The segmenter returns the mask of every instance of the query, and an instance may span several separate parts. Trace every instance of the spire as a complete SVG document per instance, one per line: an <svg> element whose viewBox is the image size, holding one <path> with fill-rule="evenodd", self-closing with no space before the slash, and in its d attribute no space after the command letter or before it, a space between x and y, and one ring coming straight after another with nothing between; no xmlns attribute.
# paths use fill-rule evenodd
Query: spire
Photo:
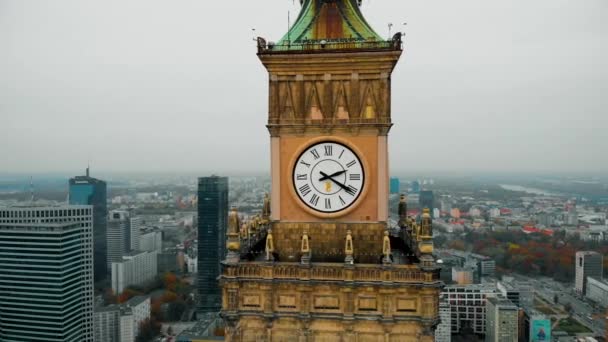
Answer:
<svg viewBox="0 0 608 342"><path fill-rule="evenodd" d="M363 16L359 8L361 0L301 0L302 9L295 23L281 40L278 45L287 45L290 43L302 44L308 41L349 41L353 42L374 41L382 41L383 39L372 29Z"/></svg>

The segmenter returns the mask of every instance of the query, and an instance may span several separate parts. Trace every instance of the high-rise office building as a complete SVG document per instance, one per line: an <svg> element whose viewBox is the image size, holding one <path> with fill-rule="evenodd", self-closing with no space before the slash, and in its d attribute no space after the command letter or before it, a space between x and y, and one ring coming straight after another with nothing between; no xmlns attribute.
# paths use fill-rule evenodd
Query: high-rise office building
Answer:
<svg viewBox="0 0 608 342"><path fill-rule="evenodd" d="M485 342L518 342L519 312L519 308L507 299L495 297L487 299L486 304L486 333Z"/></svg>
<svg viewBox="0 0 608 342"><path fill-rule="evenodd" d="M417 194L420 192L421 188L420 181L416 180L414 180L411 184L411 189L412 193Z"/></svg>
<svg viewBox="0 0 608 342"><path fill-rule="evenodd" d="M140 232L143 226L143 220L140 216L135 216L133 212L130 212L130 233L129 237L130 249L132 251L140 251Z"/></svg>
<svg viewBox="0 0 608 342"><path fill-rule="evenodd" d="M393 194L399 194L400 192L400 182L399 178L391 178L390 181L390 193Z"/></svg>
<svg viewBox="0 0 608 342"><path fill-rule="evenodd" d="M419 201L420 208L423 209L427 208L432 212L434 208L434 195L433 191L427 190L425 190L420 192Z"/></svg>
<svg viewBox="0 0 608 342"><path fill-rule="evenodd" d="M107 243L108 269L111 269L112 262L121 262L124 255L129 255L130 253L140 251L140 233L139 231L142 224L142 220L141 217L135 217L132 211L120 210L114 210L109 213L107 224Z"/></svg>
<svg viewBox="0 0 608 342"><path fill-rule="evenodd" d="M199 297L198 312L215 312L221 309L221 295L218 280L221 268L220 262L225 258L225 251L226 231L228 215L228 178L224 177L211 176L198 178L198 272L197 276Z"/></svg>
<svg viewBox="0 0 608 342"><path fill-rule="evenodd" d="M110 211L107 222L107 266L110 271L112 267L112 263L117 262L121 262L123 256L129 254L130 250L130 219L128 211Z"/></svg>
<svg viewBox="0 0 608 342"><path fill-rule="evenodd" d="M29 341L34 342L93 341L93 206L82 206L63 205L43 207L39 206L0 208L0 294L0 341Z"/></svg>
<svg viewBox="0 0 608 342"><path fill-rule="evenodd" d="M589 251L580 251L576 253L575 260L575 291L581 295L586 295L587 277L599 279L603 279L603 256L597 252Z"/></svg>
<svg viewBox="0 0 608 342"><path fill-rule="evenodd" d="M94 251L94 273L95 281L105 280L108 276L107 249L106 233L107 225L107 187L106 182L90 177L89 168L87 168L85 176L77 176L69 180L69 204L74 205L93 205L93 229Z"/></svg>

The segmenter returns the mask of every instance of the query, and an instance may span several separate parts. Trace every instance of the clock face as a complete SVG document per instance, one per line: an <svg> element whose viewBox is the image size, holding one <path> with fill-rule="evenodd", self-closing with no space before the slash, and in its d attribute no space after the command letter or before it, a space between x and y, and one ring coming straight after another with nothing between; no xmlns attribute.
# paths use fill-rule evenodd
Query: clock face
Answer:
<svg viewBox="0 0 608 342"><path fill-rule="evenodd" d="M293 181L294 189L301 201L312 209L321 213L336 213L346 209L356 202L362 191L365 184L365 175L361 161L354 151L345 145L331 141L317 143L309 147L299 156L293 169Z"/></svg>

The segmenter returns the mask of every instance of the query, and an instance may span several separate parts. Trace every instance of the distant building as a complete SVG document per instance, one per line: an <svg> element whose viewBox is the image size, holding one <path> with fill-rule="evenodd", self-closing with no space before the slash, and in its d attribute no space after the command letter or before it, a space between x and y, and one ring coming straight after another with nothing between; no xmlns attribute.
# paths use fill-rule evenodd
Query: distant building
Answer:
<svg viewBox="0 0 608 342"><path fill-rule="evenodd" d="M411 183L411 191L416 194L420 193L421 188L420 183L420 182L416 180Z"/></svg>
<svg viewBox="0 0 608 342"><path fill-rule="evenodd" d="M198 321L194 326L181 332L177 337L176 342L199 342L224 341L224 336L215 336L215 332L218 328L223 331L223 327L222 320L217 313L206 313L197 315Z"/></svg>
<svg viewBox="0 0 608 342"><path fill-rule="evenodd" d="M197 267L198 261L198 255L197 257L198 252L194 249L194 253L186 253L185 259L186 263L187 271L190 274L199 272L198 271L198 265Z"/></svg>
<svg viewBox="0 0 608 342"><path fill-rule="evenodd" d="M451 312L451 308L449 304L446 300L441 300L439 304L440 323L437 327L435 334L435 342L451 342L451 318L452 314Z"/></svg>
<svg viewBox="0 0 608 342"><path fill-rule="evenodd" d="M133 313L128 309L124 309L122 313L119 318L120 322L119 325L120 331L119 329L120 342L135 342L134 336L136 336L134 328L134 322Z"/></svg>
<svg viewBox="0 0 608 342"><path fill-rule="evenodd" d="M476 218L481 217L482 213L482 211L478 208L474 207L469 210L469 216L473 218Z"/></svg>
<svg viewBox="0 0 608 342"><path fill-rule="evenodd" d="M130 219L130 234L129 238L130 238L130 251L140 251L140 233L143 226L143 220L141 217L135 216L131 212Z"/></svg>
<svg viewBox="0 0 608 342"><path fill-rule="evenodd" d="M518 314L519 310L517 306L507 299L501 298L489 298L486 303L486 331L485 342L518 342Z"/></svg>
<svg viewBox="0 0 608 342"><path fill-rule="evenodd" d="M575 262L575 288L576 292L582 295L586 295L586 286L588 277L599 279L603 279L603 256L597 252L589 251L580 251L576 253Z"/></svg>
<svg viewBox="0 0 608 342"><path fill-rule="evenodd" d="M107 187L106 182L90 177L89 171L87 167L85 176L77 176L69 180L69 204L74 205L93 205L93 213L94 269L94 278L96 282L108 278L106 231L107 227Z"/></svg>
<svg viewBox="0 0 608 342"><path fill-rule="evenodd" d="M218 281L221 269L220 263L225 257L226 234L228 214L228 178L214 176L199 178L198 183L198 271L197 275L199 296L198 312L218 312L221 308L221 294Z"/></svg>
<svg viewBox="0 0 608 342"><path fill-rule="evenodd" d="M111 305L104 307L97 307L95 310L95 341L104 342L134 342L139 333L140 324L151 316L150 296L137 296L132 298L125 303L120 305Z"/></svg>
<svg viewBox="0 0 608 342"><path fill-rule="evenodd" d="M178 252L175 250L167 250L161 253L158 253L158 273L162 275L163 274L169 272L173 273L177 273L181 272L181 268L178 262Z"/></svg>
<svg viewBox="0 0 608 342"><path fill-rule="evenodd" d="M62 205L42 207L33 206L23 207L0 208L0 302L0 341L77 341L92 342L94 338L93 321L93 206Z"/></svg>
<svg viewBox="0 0 608 342"><path fill-rule="evenodd" d="M480 277L494 277L496 269L495 260L487 256L476 254L470 254L470 258L476 261L478 266L478 272Z"/></svg>
<svg viewBox="0 0 608 342"><path fill-rule="evenodd" d="M95 341L114 342L122 342L119 338L120 324L120 316L121 314L120 305L111 305L103 307L96 307L94 314L94 333Z"/></svg>
<svg viewBox="0 0 608 342"><path fill-rule="evenodd" d="M393 194L399 194L400 192L400 182L399 178L390 178L390 193Z"/></svg>
<svg viewBox="0 0 608 342"><path fill-rule="evenodd" d="M525 282L518 281L511 277L503 277L501 281L497 282L497 288L501 295L512 302L514 304L519 307L532 307L534 298L534 289L529 283Z"/></svg>
<svg viewBox="0 0 608 342"><path fill-rule="evenodd" d="M461 217L461 213L459 209L457 208L452 208L450 212L450 216L455 219L459 219Z"/></svg>
<svg viewBox="0 0 608 342"><path fill-rule="evenodd" d="M421 209L423 209L427 208L432 212L434 208L434 195L433 191L426 190L420 192L419 203Z"/></svg>
<svg viewBox="0 0 608 342"><path fill-rule="evenodd" d="M604 280L596 279L597 278L587 277L586 289L585 294L587 298L595 302L604 307L608 307L608 282Z"/></svg>
<svg viewBox="0 0 608 342"><path fill-rule="evenodd" d="M116 210L109 213L107 224L107 251L108 269L111 271L112 263L117 262L121 262L123 256L129 254L131 250L131 237L130 217L129 212Z"/></svg>
<svg viewBox="0 0 608 342"><path fill-rule="evenodd" d="M486 300L497 296L495 285L487 284L475 284L473 285L449 285L445 287L442 293L442 297L446 299L450 306L451 310L451 328L452 334L456 334L467 329L471 329L474 334L486 334Z"/></svg>
<svg viewBox="0 0 608 342"><path fill-rule="evenodd" d="M124 256L121 262L112 262L112 269L111 286L115 294L122 293L127 286L136 285L141 285L154 279L157 275L158 268L157 263L157 252L135 252L131 254Z"/></svg>
<svg viewBox="0 0 608 342"><path fill-rule="evenodd" d="M501 214L500 209L496 208L491 208L488 212L489 217L492 218L497 218L501 216Z"/></svg>
<svg viewBox="0 0 608 342"><path fill-rule="evenodd" d="M541 313L535 310L527 307L524 311L523 321L523 342L541 342L545 341L548 342L552 340L552 322L548 317Z"/></svg>
<svg viewBox="0 0 608 342"><path fill-rule="evenodd" d="M456 267L452 268L452 281L457 284L460 285L466 285L473 284L474 280L474 272L472 269L468 268L459 267Z"/></svg>
<svg viewBox="0 0 608 342"><path fill-rule="evenodd" d="M133 337L135 338L139 333L139 328L142 322L150 318L151 314L151 300L149 296L136 296L127 301L123 306L124 307L130 309L133 319Z"/></svg>
<svg viewBox="0 0 608 342"><path fill-rule="evenodd" d="M142 234L140 236L139 250L144 251L148 251L150 252L155 251L160 253L162 250L162 232L158 231L155 231Z"/></svg>

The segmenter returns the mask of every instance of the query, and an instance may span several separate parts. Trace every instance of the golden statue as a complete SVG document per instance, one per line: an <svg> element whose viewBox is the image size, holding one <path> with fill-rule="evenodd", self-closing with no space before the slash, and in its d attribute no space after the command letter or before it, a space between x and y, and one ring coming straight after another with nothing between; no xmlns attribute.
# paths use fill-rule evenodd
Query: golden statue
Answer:
<svg viewBox="0 0 608 342"><path fill-rule="evenodd" d="M309 243L309 239L310 239L306 230L305 230L302 237L301 244L301 252L302 256L301 257L301 263L306 264L310 263L311 253L310 245Z"/></svg>
<svg viewBox="0 0 608 342"><path fill-rule="evenodd" d="M273 230L269 229L267 234L265 250L266 252L266 260L269 261L274 261L274 255L273 257L274 249L274 245L272 231Z"/></svg>
<svg viewBox="0 0 608 342"><path fill-rule="evenodd" d="M265 193L264 198L262 214L262 218L265 220L269 220L271 212L270 199L268 193Z"/></svg>
<svg viewBox="0 0 608 342"><path fill-rule="evenodd" d="M353 259L354 251L352 235L352 234L351 230L348 230L347 233L345 244L345 255L346 255L345 259L345 263L348 264L353 264L354 262L354 257Z"/></svg>
<svg viewBox="0 0 608 342"><path fill-rule="evenodd" d="M392 263L391 256L392 250L391 252L391 247L390 238L388 230L384 232L383 245L383 252L382 250L383 256L383 263L386 264L390 264Z"/></svg>

